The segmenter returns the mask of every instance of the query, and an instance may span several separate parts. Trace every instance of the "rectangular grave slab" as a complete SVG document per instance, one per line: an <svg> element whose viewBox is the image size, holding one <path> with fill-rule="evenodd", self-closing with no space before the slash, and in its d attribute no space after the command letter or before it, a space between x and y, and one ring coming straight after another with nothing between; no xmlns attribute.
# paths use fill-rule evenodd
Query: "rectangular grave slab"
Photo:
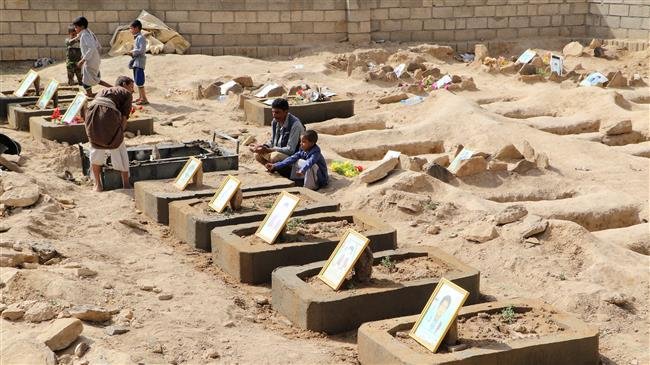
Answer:
<svg viewBox="0 0 650 365"><path fill-rule="evenodd" d="M271 206L265 209L233 213L229 210L222 213L208 213L200 206L205 206L210 201L211 197L206 197L172 202L169 206L169 227L175 236L197 248L207 251L211 251L211 238L210 233L213 228L254 222L261 223ZM292 216L300 216L318 213L339 211L339 204L324 195L308 189L299 187L291 188L244 192L243 197L245 202L247 199L272 196L272 201L283 191L297 195L304 199L311 199L311 203L304 205L298 205Z"/></svg>
<svg viewBox="0 0 650 365"><path fill-rule="evenodd" d="M302 104L290 105L290 113L294 115L301 120L303 124L319 122L335 118L347 118L354 115L354 99L340 98L335 96L329 101L317 102ZM244 108L246 119L260 125L271 125L272 118L271 106L264 104L265 99L256 99L253 98L244 100Z"/></svg>
<svg viewBox="0 0 650 365"><path fill-rule="evenodd" d="M8 106L11 104L29 102L34 104L38 101L40 94L35 96L35 90L31 87L23 97L17 97L13 95L14 90L0 91L0 123L6 123L8 119ZM66 87L59 87L54 97L60 100L70 100L74 98L79 89L77 86L70 86Z"/></svg>
<svg viewBox="0 0 650 365"><path fill-rule="evenodd" d="M204 172L231 170L238 170L238 154L224 148L217 143L204 141L194 141L177 144L156 145L161 158L150 160L154 146L148 145L127 148L130 163L129 172L131 184L143 180L166 179L175 178L182 169L189 157L193 156L201 160ZM113 169L109 158L100 175L104 190L118 189L122 187L120 172ZM83 175L89 176L90 172L90 166L88 146L79 145Z"/></svg>
<svg viewBox="0 0 650 365"><path fill-rule="evenodd" d="M335 248L340 238L332 239L317 238L306 242L290 242L270 244L261 241L253 244L242 237L255 233L261 222L252 223L214 229L211 234L212 242L213 262L223 270L240 282L255 284L265 283L271 280L271 273L278 267L294 265L301 265L321 260L326 260ZM390 250L396 248L396 230L387 224L361 211L353 210L333 213L316 214L300 217L306 223L312 223L345 220L367 227L362 234L370 239L370 247L374 251Z"/></svg>
<svg viewBox="0 0 650 365"><path fill-rule="evenodd" d="M26 102L22 103L9 104L7 114L9 127L17 130L26 131L30 131L30 117L44 117L49 116L54 112L54 108L38 109L33 102ZM58 103L58 105L62 115L65 113L69 104L73 100L66 100Z"/></svg>
<svg viewBox="0 0 650 365"><path fill-rule="evenodd" d="M409 332L417 319L417 315L397 318L363 324L359 329L357 337L359 360L362 364L396 364L485 365L517 365L524 364L547 365L567 364L578 365L595 365L599 363L598 346L599 333L597 328L588 325L572 315L555 309L539 301L521 299L501 302L492 302L462 307L459 312L459 318L471 318L482 312L498 314L510 305L517 313L537 309L544 309L563 330L557 333L536 337L501 340L455 352L440 350L434 354L414 342L414 347L395 337L397 332ZM458 327L463 326L459 321ZM462 336L458 341L463 342Z"/></svg>
<svg viewBox="0 0 650 365"><path fill-rule="evenodd" d="M434 289L440 280L440 276L397 282L375 281L374 285L366 286L350 289L330 290L319 290L304 280L317 275L326 261L322 261L299 266L284 267L274 271L272 275L272 299L273 307L301 328L333 334L355 329L364 322L418 313L422 310ZM478 270L465 264L440 250L433 247L411 247L394 250L374 252L374 265L380 264L384 258L389 257L392 261L420 257L430 257L449 268L443 276L470 292L467 304L478 303L479 295L480 275Z"/></svg>
<svg viewBox="0 0 650 365"><path fill-rule="evenodd" d="M134 190L136 207L158 223L169 224L169 203L175 201L195 198L212 197L226 175L236 176L243 184L242 192L288 188L294 186L294 181L263 172L259 172L240 166L238 170L232 170L208 173L204 174L202 186L189 185L183 192L172 186L174 179L140 181L135 183Z"/></svg>
<svg viewBox="0 0 650 365"><path fill-rule="evenodd" d="M88 142L87 135L85 129L85 124L69 124L53 123L50 116L38 116L29 118L29 130L31 135L37 140L42 139L52 140L61 143L65 142L70 144L83 143ZM148 135L154 135L153 118L138 117L140 118L132 118L128 120L126 130L135 134Z"/></svg>

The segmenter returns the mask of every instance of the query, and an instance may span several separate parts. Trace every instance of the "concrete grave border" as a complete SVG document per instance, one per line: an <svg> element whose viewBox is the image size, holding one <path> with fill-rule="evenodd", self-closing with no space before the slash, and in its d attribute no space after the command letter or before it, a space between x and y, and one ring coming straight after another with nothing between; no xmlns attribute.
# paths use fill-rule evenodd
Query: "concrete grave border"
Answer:
<svg viewBox="0 0 650 365"><path fill-rule="evenodd" d="M22 103L14 103L8 105L7 116L7 120L10 128L22 131L30 131L30 118L35 117L45 117L50 116L53 112L55 108L37 109L28 109L27 106L35 106L36 104L32 102L26 102ZM66 102L70 102L74 99L58 100L59 104ZM66 108L60 108L61 114L63 116L67 109L67 105Z"/></svg>
<svg viewBox="0 0 650 365"><path fill-rule="evenodd" d="M174 235L185 242L205 251L211 251L211 230L217 227L229 226L255 222L258 226L266 215L266 211L247 212L231 216L228 214L208 215L193 206L206 198L193 198L169 203L169 227ZM339 210L339 203L324 195L302 187L293 187L284 189L272 189L244 192L243 198L274 194L278 194L283 191L291 193L297 193L314 201L311 205L295 209L293 216L300 216L317 213L334 212Z"/></svg>
<svg viewBox="0 0 650 365"><path fill-rule="evenodd" d="M169 203L180 200L213 196L221 181L226 175L240 176L244 174L257 174L257 172L240 166L239 170L228 170L209 173L205 173L203 177L203 185L199 187L191 185L187 187L184 191L169 191L169 189L159 189L162 187L172 184L173 179L161 180L146 180L134 183L134 196L137 209L141 210L148 217L159 223L167 225L169 222ZM279 178L267 183L256 185L245 185L242 189L243 192L288 188L293 187L295 182L287 179ZM211 181L214 177L215 181Z"/></svg>
<svg viewBox="0 0 650 365"><path fill-rule="evenodd" d="M258 284L270 281L273 270L279 267L293 265L299 265L327 259L337 245L339 239L310 242L281 243L272 245L261 243L253 245L241 238L241 235L253 235L261 223L257 222L215 229L211 232L213 263L240 282ZM366 213L356 210L308 215L300 217L306 222L330 221L344 219L368 225L369 229L363 234L370 239L370 246L372 250L376 251L396 248L396 229Z"/></svg>
<svg viewBox="0 0 650 365"><path fill-rule="evenodd" d="M84 143L88 142L88 140L84 124L60 124L51 122L51 117L47 116L36 116L29 118L29 130L31 135L38 140L43 139L52 140L61 143L65 142L71 144ZM142 135L154 135L153 118L134 118L128 120L126 130L135 134L139 133Z"/></svg>
<svg viewBox="0 0 650 365"><path fill-rule="evenodd" d="M5 124L8 120L8 108L10 104L23 103L31 103L36 104L41 95L34 95L19 97L13 95L14 90L0 91L1 94L0 99L0 124ZM74 92L71 94L57 95L59 101L63 100L74 99L79 90L79 86L60 86L57 91L59 92L64 91L69 91ZM30 88L27 92L35 92L34 88Z"/></svg>
<svg viewBox="0 0 650 365"><path fill-rule="evenodd" d="M284 267L274 271L272 277L272 299L273 307L299 327L319 332L338 333L354 329L365 322L418 313L422 310L438 282L440 278L427 278L403 282L392 287L378 288L363 288L334 291L324 293L317 291L304 281L304 277L317 275L326 261L322 261L299 266ZM386 257L401 259L423 256L435 257L451 267L451 271L443 276L470 292L467 300L468 304L477 303L479 298L480 274L478 270L466 264L434 247L409 247L373 253L375 265Z"/></svg>
<svg viewBox="0 0 650 365"><path fill-rule="evenodd" d="M587 324L571 314L559 311L537 300L521 299L515 299L506 301L485 303L463 307L459 312L459 317L469 317L481 312L496 313L511 305L515 307L515 311L530 308L543 308L552 313L554 318L565 330L556 334L535 338L509 339L502 342L502 346L493 346L481 348L476 347L456 352L438 353L427 353L414 350L394 337L396 332L409 331L417 319L417 315L390 319L363 324L359 329L357 338L359 361L363 364L392 363L407 364L472 365L478 364L493 365L508 365L525 364L546 365L567 364L594 365L599 363L598 345L599 339L598 329Z"/></svg>
<svg viewBox="0 0 650 365"><path fill-rule="evenodd" d="M324 121L335 118L347 118L354 115L354 100L346 98L338 98L335 96L330 101L316 102L306 104L290 105L290 113L296 116L304 124ZM273 118L271 114L271 106L263 103L267 98L263 99L251 98L244 100L244 111L246 116L246 120L253 122L259 125L270 125Z"/></svg>

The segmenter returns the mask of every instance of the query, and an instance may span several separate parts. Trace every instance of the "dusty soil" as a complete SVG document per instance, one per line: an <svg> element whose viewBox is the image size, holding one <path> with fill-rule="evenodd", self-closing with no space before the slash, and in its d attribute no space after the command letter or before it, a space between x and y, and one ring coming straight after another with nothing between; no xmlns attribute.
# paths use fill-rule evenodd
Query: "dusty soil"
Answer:
<svg viewBox="0 0 650 365"><path fill-rule="evenodd" d="M211 215L219 215L223 214L228 215L235 215L241 213L256 211L267 211L270 209L277 198L278 194L272 194L268 195L263 195L251 197L244 197L242 200L242 205L241 210L233 211L228 205L223 213L218 213L208 206L211 199L204 199L200 202L193 204L194 207L201 210L204 214ZM311 199L300 194L294 194L300 196L300 200L296 208L303 207L313 202Z"/></svg>
<svg viewBox="0 0 650 365"><path fill-rule="evenodd" d="M308 223L303 221L300 216L295 218L290 218L284 231L282 231L274 243L310 242L324 240L338 240L349 229L353 229L361 234L367 230L362 226L356 223L345 220L339 220L324 222ZM251 244L257 244L266 243L255 235L249 235L241 237L251 242Z"/></svg>
<svg viewBox="0 0 650 365"><path fill-rule="evenodd" d="M416 257L404 259L391 259L391 261L385 261L373 265L371 281L362 283L356 281L352 283L346 282L342 285L340 290L351 290L369 288L379 288L392 286L409 281L427 278L438 278L452 269L436 258L430 257ZM324 291L331 291L332 289L315 276L302 279L316 289Z"/></svg>
<svg viewBox="0 0 650 365"><path fill-rule="evenodd" d="M539 338L566 330L555 322L552 314L542 309L536 309L531 311L521 312L515 312L511 318L501 313L482 313L469 317L458 318L458 344L468 344L468 349L474 347L488 347L503 343L504 341L525 338ZM408 336L408 332L397 332L395 338L416 351L424 353L430 353L430 351ZM445 345L439 348L438 353L446 353Z"/></svg>
<svg viewBox="0 0 650 365"><path fill-rule="evenodd" d="M223 101L193 99L197 88L219 79L249 74L257 85L268 81L325 85L342 96L355 98L355 117L331 122L385 121L386 128L335 135L320 134L319 143L328 161L345 160L367 167L395 145L412 155L432 159L431 141L443 141L445 153L450 153L456 143L490 154L510 142L522 150L524 140L548 156L550 167L525 173L487 172L444 183L420 172L397 170L372 185L332 174L330 186L319 191L340 202L343 209L363 209L397 227L399 246L435 245L481 271L481 292L487 300L517 296L539 298L600 328L600 353L603 364L650 364L647 341L650 336L650 256L629 248L640 241L626 230L648 230L649 159L636 156L623 147L647 147L650 91L647 86L618 89L579 87L573 82L524 84L513 75L485 73L480 67L450 60L426 59L445 73L472 77L478 91L433 91L419 105L379 104L376 99L401 91L395 82L366 81L366 73L357 67L348 78L347 71L328 65L335 55L354 51L350 45L342 44L300 55L292 59L260 60L229 56L177 55L148 56L147 89L151 104L136 113L154 118L156 134L126 139L127 146L178 140L210 139L214 129L267 142L270 129L247 123L236 96ZM38 266L34 269L2 269L2 279L15 275L1 291L0 301L6 305L30 299L56 302L60 308L92 303L117 310L112 321L126 324L131 331L120 336L107 336L102 325L85 324L82 336L91 346L84 358L95 363L356 363L355 332L333 337L301 331L267 305L258 305L254 297L270 298L270 287L237 284L212 265L210 254L201 253L174 239L166 227L152 222L135 209L132 190L95 193L86 181L78 185L59 177L67 170L82 182L78 147L33 139L28 133L2 128L2 132L19 141L23 148L25 174L39 187L40 199L29 208L6 208L0 220L2 242L48 241L70 260L98 272L94 277L80 278L62 264ZM495 227L499 236L479 245L463 239L463 233L476 221L492 222L498 211L515 202L550 221L547 230L535 236L537 242L522 242L518 222ZM617 51L618 59L608 60L586 56L566 58L565 67L570 70L580 63L587 71L637 73L648 83L650 52ZM592 126L625 119L631 119L635 141L619 148L599 142L602 137ZM35 324L1 319L1 338L35 337L47 327L47 322ZM101 74L110 84L120 75L130 75L127 56L102 59ZM3 65L0 78L3 89L14 89L29 67L29 63ZM410 193L432 203L421 211L404 209L394 199L396 193ZM258 171L261 180L267 175L245 146L241 151L240 165ZM65 65L59 62L40 71L44 80L66 77ZM170 300L158 300L157 294L139 289L140 281L148 281L174 297ZM492 53L511 56L532 45L523 40L517 48ZM537 51L560 51L565 43L548 43ZM390 54L408 45L381 44ZM126 218L139 224L138 229L118 222Z"/></svg>

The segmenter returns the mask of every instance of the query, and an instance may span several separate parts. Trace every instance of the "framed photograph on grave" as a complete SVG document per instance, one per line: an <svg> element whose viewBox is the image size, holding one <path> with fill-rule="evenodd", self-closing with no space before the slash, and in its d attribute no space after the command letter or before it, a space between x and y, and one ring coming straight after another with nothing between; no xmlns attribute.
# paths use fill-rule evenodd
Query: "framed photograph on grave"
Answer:
<svg viewBox="0 0 650 365"><path fill-rule="evenodd" d="M37 102L37 107L41 109L45 109L52 98L57 89L59 85L58 81L54 79L52 79L48 84L44 91L39 98Z"/></svg>
<svg viewBox="0 0 650 365"><path fill-rule="evenodd" d="M528 49L522 53L516 61L516 63L521 64L526 64L528 63L537 55L535 51L530 49Z"/></svg>
<svg viewBox="0 0 650 365"><path fill-rule="evenodd" d="M356 231L351 229L347 231L339 242L320 272L317 277L333 289L338 290L344 281L346 276L350 273L357 261L369 243L369 239Z"/></svg>
<svg viewBox="0 0 650 365"><path fill-rule="evenodd" d="M550 68L552 72L555 72L558 76L562 76L563 66L563 59L560 55L551 54L550 63Z"/></svg>
<svg viewBox="0 0 650 365"><path fill-rule="evenodd" d="M87 99L86 93L78 93L70 104L66 112L63 116L61 122L67 124L71 124L74 119L74 117L78 114L85 103Z"/></svg>
<svg viewBox="0 0 650 365"><path fill-rule="evenodd" d="M18 97L22 97L27 91L37 78L38 77L38 73L34 70L30 70L26 75L25 77L19 86L14 92L14 95Z"/></svg>
<svg viewBox="0 0 650 365"><path fill-rule="evenodd" d="M284 227L287 221L292 214L299 202L300 198L296 196L283 191L278 197L255 234L258 237L270 244L273 244Z"/></svg>
<svg viewBox="0 0 650 365"><path fill-rule="evenodd" d="M180 190L184 190L191 181L193 177L197 174L198 170L202 168L202 161L195 157L190 157L179 174L174 181L173 185Z"/></svg>
<svg viewBox="0 0 650 365"><path fill-rule="evenodd" d="M474 152L474 151L464 148L463 149L459 154L458 152L458 154L450 164L448 168L447 168L450 172L455 174L458 170L462 161L469 159L473 156Z"/></svg>
<svg viewBox="0 0 650 365"><path fill-rule="evenodd" d="M412 338L432 352L436 352L444 338L451 325L456 318L459 311L470 293L447 279L442 278L432 294L409 334Z"/></svg>
<svg viewBox="0 0 650 365"><path fill-rule="evenodd" d="M235 194L241 185L241 181L229 174L222 182L215 194L208 204L210 208L211 208L217 212L221 213Z"/></svg>

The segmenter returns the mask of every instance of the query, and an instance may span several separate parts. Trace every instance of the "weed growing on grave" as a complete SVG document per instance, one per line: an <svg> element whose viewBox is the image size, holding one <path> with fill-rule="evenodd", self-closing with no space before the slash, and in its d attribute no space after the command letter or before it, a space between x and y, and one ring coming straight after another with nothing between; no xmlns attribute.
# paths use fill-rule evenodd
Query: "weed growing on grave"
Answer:
<svg viewBox="0 0 650 365"><path fill-rule="evenodd" d="M565 281L566 279L566 275L565 277L564 273L561 273L559 276L559 280L561 281Z"/></svg>
<svg viewBox="0 0 650 365"><path fill-rule="evenodd" d="M438 202L430 201L429 201L424 204L424 207L429 210L433 210L437 209L437 208L439 204Z"/></svg>
<svg viewBox="0 0 650 365"><path fill-rule="evenodd" d="M547 70L541 68L537 68L536 70L536 74L543 76L541 77L548 78L550 75L550 73L546 71Z"/></svg>
<svg viewBox="0 0 650 365"><path fill-rule="evenodd" d="M395 263L391 260L390 256L386 256L380 261L381 265L388 269L391 273L394 269L395 271Z"/></svg>
<svg viewBox="0 0 650 365"><path fill-rule="evenodd" d="M507 323L513 323L515 320L515 312L513 306L509 306L505 308L504 308L501 313L502 321L506 322Z"/></svg>
<svg viewBox="0 0 650 365"><path fill-rule="evenodd" d="M286 228L288 230L294 230L300 227L305 225L305 223L302 219L298 218L293 218L287 223Z"/></svg>

